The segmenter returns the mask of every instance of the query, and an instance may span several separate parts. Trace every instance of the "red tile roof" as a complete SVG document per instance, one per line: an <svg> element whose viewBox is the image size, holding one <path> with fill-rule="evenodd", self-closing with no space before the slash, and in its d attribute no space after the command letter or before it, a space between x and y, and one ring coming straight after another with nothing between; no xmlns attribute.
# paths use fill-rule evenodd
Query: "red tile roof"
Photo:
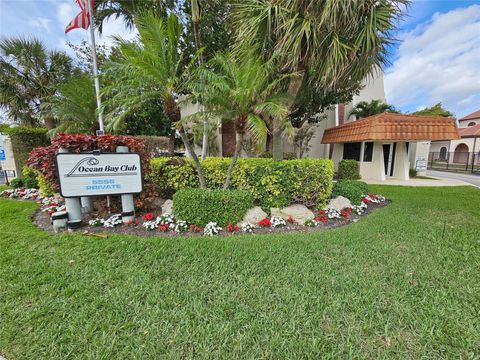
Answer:
<svg viewBox="0 0 480 360"><path fill-rule="evenodd" d="M475 119L480 118L480 110L478 110L474 112L458 120L461 121Z"/></svg>
<svg viewBox="0 0 480 360"><path fill-rule="evenodd" d="M477 125L460 128L458 129L459 133L462 138L471 137L480 137L480 124L477 124Z"/></svg>
<svg viewBox="0 0 480 360"><path fill-rule="evenodd" d="M387 112L372 116L331 128L325 130L321 143L336 143L366 141L406 141L445 140L461 139L458 132L454 118L406 115Z"/></svg>

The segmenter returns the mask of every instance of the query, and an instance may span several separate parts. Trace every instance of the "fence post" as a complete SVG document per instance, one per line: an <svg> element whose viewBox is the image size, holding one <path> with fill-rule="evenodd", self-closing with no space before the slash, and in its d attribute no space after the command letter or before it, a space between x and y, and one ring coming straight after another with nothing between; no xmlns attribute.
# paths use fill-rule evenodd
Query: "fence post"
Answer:
<svg viewBox="0 0 480 360"><path fill-rule="evenodd" d="M476 155L475 152L472 152L472 157L471 170L472 175L474 172L475 156Z"/></svg>
<svg viewBox="0 0 480 360"><path fill-rule="evenodd" d="M450 159L450 152L447 152L447 159L446 170L448 170Z"/></svg>
<svg viewBox="0 0 480 360"><path fill-rule="evenodd" d="M122 212L122 220L124 224L127 224L133 221L135 217L134 198L133 194L123 194L122 196L121 194ZM129 149L125 146L117 146L116 151L118 153L128 153Z"/></svg>

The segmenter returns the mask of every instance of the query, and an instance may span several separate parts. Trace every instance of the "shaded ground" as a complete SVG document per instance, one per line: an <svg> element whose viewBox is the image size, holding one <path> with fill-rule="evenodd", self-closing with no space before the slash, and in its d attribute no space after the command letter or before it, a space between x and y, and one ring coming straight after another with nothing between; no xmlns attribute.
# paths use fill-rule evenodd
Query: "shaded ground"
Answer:
<svg viewBox="0 0 480 360"><path fill-rule="evenodd" d="M276 359L309 358L473 358L480 357L480 270L480 190L472 187L428 188L375 187L371 190L392 199L392 203L349 226L314 233L202 238L137 237L116 235L103 239L76 234L55 236L38 229L30 220L36 204L0 199L0 354L9 359L49 359L264 358Z"/></svg>

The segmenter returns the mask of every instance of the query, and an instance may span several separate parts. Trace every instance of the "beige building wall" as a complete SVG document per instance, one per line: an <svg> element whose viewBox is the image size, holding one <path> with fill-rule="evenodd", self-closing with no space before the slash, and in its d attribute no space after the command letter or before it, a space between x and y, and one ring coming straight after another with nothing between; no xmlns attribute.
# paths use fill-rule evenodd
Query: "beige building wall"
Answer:
<svg viewBox="0 0 480 360"><path fill-rule="evenodd" d="M372 161L363 161L364 145L364 141L362 144L360 154L360 161L359 163L361 179L379 180L383 181L387 178L393 178L403 180L409 180L409 162L406 145L406 142L396 142L395 157L393 163L393 174L391 177L385 175L385 167L383 145L387 143L394 144L391 142L385 142L379 141L373 143ZM334 163L335 170L338 170L338 164L343 158L343 143L335 143L333 147L332 159Z"/></svg>
<svg viewBox="0 0 480 360"><path fill-rule="evenodd" d="M380 100L384 102L386 101L384 88L383 75L382 71L378 70L364 80L363 84L364 86L358 95L354 96L351 103L345 105L345 122L355 121L356 119L352 117L347 118L349 114L355 105L362 101ZM321 140L325 129L336 126L336 111L334 106L331 107L333 108L320 115L325 116L325 119L316 124L315 134L310 143L311 148L305 155L305 157L320 158L329 158L330 150L330 144L321 144Z"/></svg>
<svg viewBox="0 0 480 360"><path fill-rule="evenodd" d="M458 121L459 127L462 128L470 126L474 126L472 124L478 125L479 123L480 125L480 118L476 118L474 119L464 120Z"/></svg>
<svg viewBox="0 0 480 360"><path fill-rule="evenodd" d="M14 160L13 148L12 147L11 141L8 135L2 134L0 134L0 136L3 140L3 144L5 149L6 159L7 160L0 161L0 162L2 166L2 170L14 170L16 175L16 177L21 176L21 173L22 169L17 169L17 167ZM9 178L10 181L13 178Z"/></svg>

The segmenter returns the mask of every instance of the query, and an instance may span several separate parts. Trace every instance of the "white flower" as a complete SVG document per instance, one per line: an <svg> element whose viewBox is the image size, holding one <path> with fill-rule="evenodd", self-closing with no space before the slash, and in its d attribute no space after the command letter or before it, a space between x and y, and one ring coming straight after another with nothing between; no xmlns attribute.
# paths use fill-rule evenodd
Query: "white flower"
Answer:
<svg viewBox="0 0 480 360"><path fill-rule="evenodd" d="M97 218L90 220L89 223L90 226L101 226L104 222L104 220L99 218Z"/></svg>
<svg viewBox="0 0 480 360"><path fill-rule="evenodd" d="M158 226L158 224L156 220L151 220L153 221L146 221L142 223L142 225L145 229L149 230L153 230L157 228Z"/></svg>
<svg viewBox="0 0 480 360"><path fill-rule="evenodd" d="M103 221L103 226L112 228L123 223L121 216L121 214L115 214L108 218L108 219Z"/></svg>
<svg viewBox="0 0 480 360"><path fill-rule="evenodd" d="M305 221L304 225L308 227L315 227L319 225L321 223L319 222L318 221L314 219L310 219L310 220Z"/></svg>
<svg viewBox="0 0 480 360"><path fill-rule="evenodd" d="M328 219L342 218L341 217L340 211L337 210L332 208L328 208L327 210L327 214L326 214Z"/></svg>
<svg viewBox="0 0 480 360"><path fill-rule="evenodd" d="M368 201L366 202L376 203L376 204L384 202L386 200L384 196L380 195L368 194L361 197L366 200Z"/></svg>
<svg viewBox="0 0 480 360"><path fill-rule="evenodd" d="M171 229L175 232L180 233L184 232L188 230L188 225L186 221L180 220L175 223L175 224L171 224L169 225ZM172 226L173 225L173 229Z"/></svg>
<svg viewBox="0 0 480 360"><path fill-rule="evenodd" d="M159 216L156 220L158 225L170 225L175 223L175 221L174 217L170 214L166 214Z"/></svg>
<svg viewBox="0 0 480 360"><path fill-rule="evenodd" d="M253 224L249 223L244 223L241 225L242 231L246 232L251 233L254 231L255 226Z"/></svg>
<svg viewBox="0 0 480 360"><path fill-rule="evenodd" d="M352 207L352 211L353 211L358 215L362 215L367 207L367 204L363 202L359 205L353 205Z"/></svg>
<svg viewBox="0 0 480 360"><path fill-rule="evenodd" d="M276 216L272 216L270 220L271 222L271 226L275 228L277 227L281 227L286 226L286 223L284 219L280 217Z"/></svg>
<svg viewBox="0 0 480 360"><path fill-rule="evenodd" d="M218 226L216 222L210 222L205 226L204 231L204 235L206 236L210 236L217 235L222 228Z"/></svg>

